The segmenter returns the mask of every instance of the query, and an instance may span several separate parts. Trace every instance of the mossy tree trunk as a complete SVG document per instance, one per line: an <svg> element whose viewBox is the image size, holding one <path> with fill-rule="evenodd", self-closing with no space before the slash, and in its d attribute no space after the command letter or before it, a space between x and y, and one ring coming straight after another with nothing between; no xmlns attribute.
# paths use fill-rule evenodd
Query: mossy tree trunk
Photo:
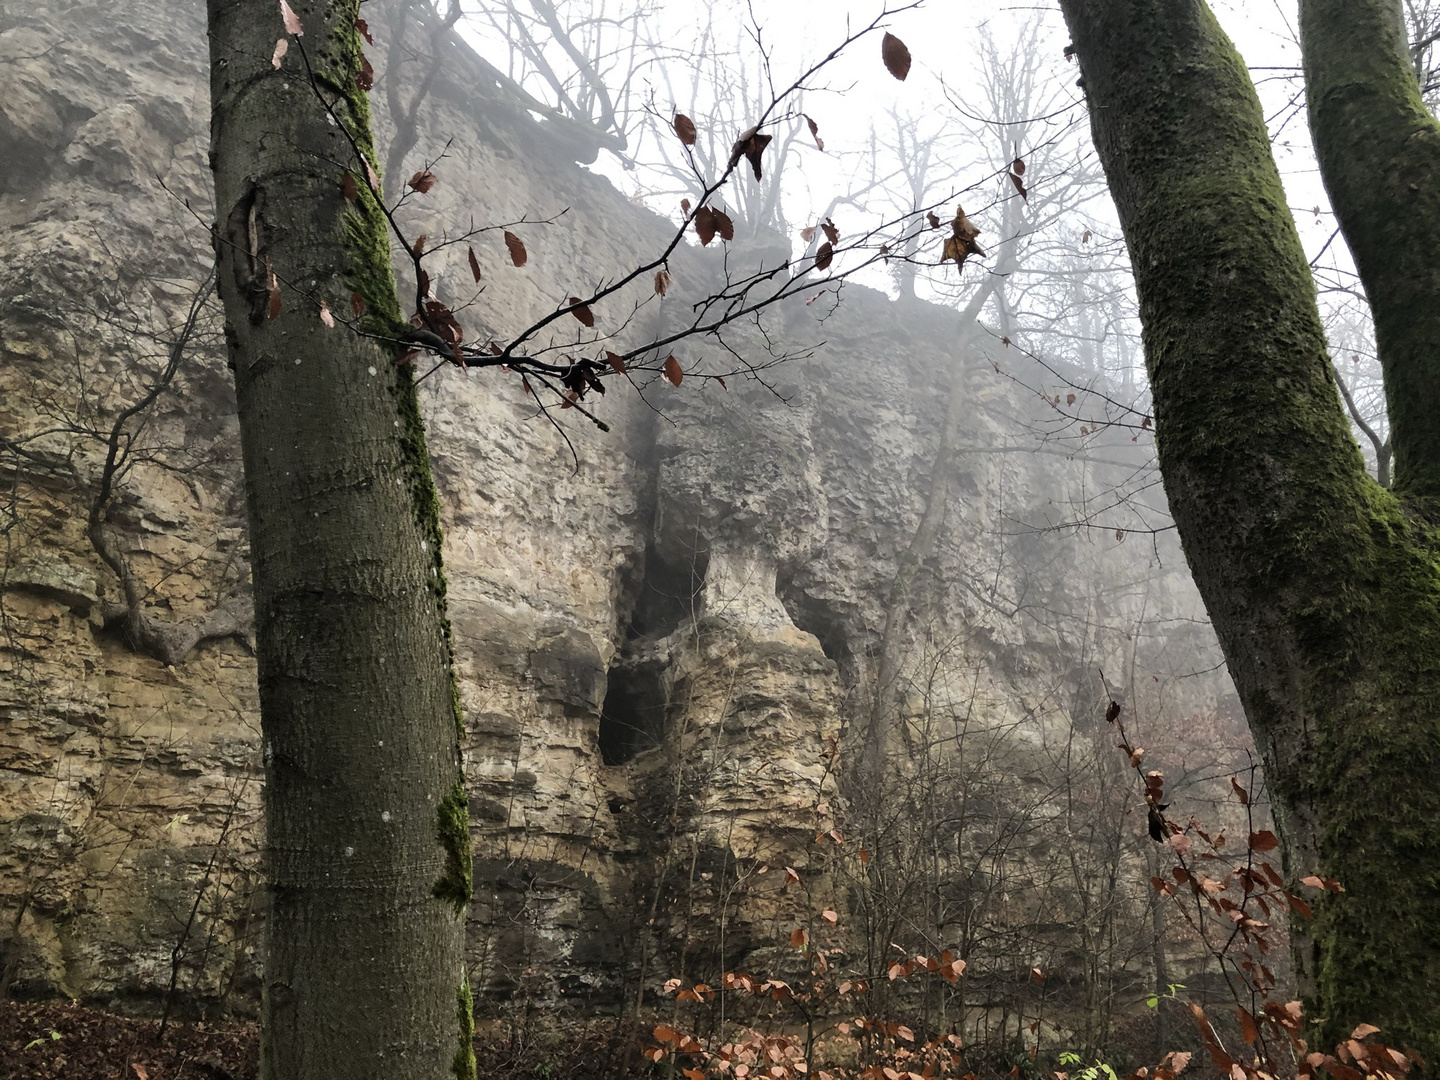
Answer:
<svg viewBox="0 0 1440 1080"><path fill-rule="evenodd" d="M236 377L250 525L266 793L266 869L272 898L265 960L261 1075L272 1080L309 1080L386 1074L426 1080L474 1074L463 934L470 865L436 501L414 387L393 349L344 325L326 326L319 306L349 318L353 292L365 302L364 329L391 335L400 323L385 226L356 150L374 164L367 101L355 82L361 58L357 0L291 0L306 35L297 41L285 33L277 0L208 0L212 67L212 154L217 200L216 238L228 342ZM353 203L341 193L346 170L360 180ZM291 44L278 70L271 57L283 37ZM270 273L279 287L280 310L272 311ZM315 77L307 78L301 45Z"/></svg>
<svg viewBox="0 0 1440 1080"><path fill-rule="evenodd" d="M1172 513L1265 762L1289 876L1334 875L1348 890L1318 903L1314 920L1292 919L1300 977L1319 1040L1330 1045L1361 1021L1378 1024L1386 1041L1440 1060L1440 628L1440 545L1429 517L1437 408L1393 428L1405 480L1389 493L1368 477L1333 383L1312 281L1271 153L1262 113L1244 64L1202 0L1061 0L1081 69L1096 144L1121 218L1135 273L1156 417L1160 464ZM1404 224L1392 221L1384 245L1417 281L1405 283L1407 301L1440 318L1434 242L1422 253L1400 242ZM1387 385L1432 395L1440 357L1406 345L1387 363ZM1308 5L1307 51L1314 51L1316 24L1343 17L1342 8L1399 8L1377 3ZM1358 58L1336 68L1335 84L1374 78ZM1369 158L1385 151L1352 125L1352 155ZM1365 36L1341 32L1331 46L1363 52L1374 46ZM1374 212L1340 213L1347 232L1375 225ZM1371 104L1382 112L1396 103L1382 93ZM1403 199L1413 176L1402 175L1394 194ZM1306 70L1327 67L1311 54Z"/></svg>

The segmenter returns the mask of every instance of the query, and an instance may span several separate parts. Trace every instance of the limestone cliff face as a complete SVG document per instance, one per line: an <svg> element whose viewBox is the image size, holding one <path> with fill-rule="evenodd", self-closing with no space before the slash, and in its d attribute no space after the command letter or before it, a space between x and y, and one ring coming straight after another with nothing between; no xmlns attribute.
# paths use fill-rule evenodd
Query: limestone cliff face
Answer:
<svg viewBox="0 0 1440 1080"><path fill-rule="evenodd" d="M616 384L598 408L613 430L547 423L513 376L439 371L423 382L435 474L444 500L448 578L464 709L478 888L471 914L475 982L487 995L618 1001L624 985L753 961L810 911L855 903L846 832L867 795L846 789L869 722L882 712L882 751L902 776L926 754L931 720L1007 735L1006 765L1025 784L1091 721L1097 666L1134 687L1158 719L1212 706L1226 685L1178 675L1214 667L1219 656L1178 552L1166 537L1034 529L1083 488L1104 490L1144 463L1149 447L1123 436L1073 455L1038 446L1028 426L1043 407L997 372L992 361L1030 378L1005 351L960 344L955 313L853 287L823 327L806 307L775 314L771 336L817 350L755 381ZM99 517L107 561L92 534L111 424L154 383L206 269L206 40L199 3L0 4L0 215L10 255L0 275L0 530L0 936L6 981L21 989L114 1000L165 993L242 1008L252 994L264 900L258 885L262 775L252 659L243 614L247 571L235 421L213 307L205 308L173 386L128 427L130 457ZM448 224L565 215L526 232L530 265L510 267L497 240L480 249L486 289L464 318L472 338L512 334L571 294L658 249L670 227L573 163L566 143L505 103L458 50L427 107L416 164L453 136L436 189L403 212L408 227L438 237ZM720 272L713 253L684 249L672 267L678 294L645 310L631 332L643 336ZM194 630L196 645L179 658L158 654L135 631L144 625ZM913 552L920 523L935 496L937 459L945 475L942 529L927 550ZM892 587L908 551L919 560L914 591L897 618ZM456 298L469 275L460 252L431 273ZM937 456L952 393L962 395L952 454ZM115 561L144 582L138 614L123 594ZM900 673L883 696L875 685L886 646Z"/></svg>

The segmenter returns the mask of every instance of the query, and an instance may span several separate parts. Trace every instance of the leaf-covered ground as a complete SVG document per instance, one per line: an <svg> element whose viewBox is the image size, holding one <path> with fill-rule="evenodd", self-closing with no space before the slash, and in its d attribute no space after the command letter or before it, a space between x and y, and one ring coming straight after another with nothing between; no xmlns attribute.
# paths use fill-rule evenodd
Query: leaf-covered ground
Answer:
<svg viewBox="0 0 1440 1080"><path fill-rule="evenodd" d="M0 1080L254 1080L258 1072L258 1029L252 1024L232 1023L210 1025L172 1021L158 1040L159 1021L135 1019L69 1002L0 1002ZM560 1080L595 1080L599 1076L641 1076L650 1068L638 1050L638 1037L620 1038L613 1021L573 1027L567 1040L519 1038L513 1028L476 1039L479 1074L493 1080L542 1076Z"/></svg>
<svg viewBox="0 0 1440 1080"><path fill-rule="evenodd" d="M159 1021L131 1019L97 1009L66 1002L0 1002L0 1080L206 1080L251 1080L257 1075L258 1031L250 1025L208 1025L171 1022L158 1040Z"/></svg>

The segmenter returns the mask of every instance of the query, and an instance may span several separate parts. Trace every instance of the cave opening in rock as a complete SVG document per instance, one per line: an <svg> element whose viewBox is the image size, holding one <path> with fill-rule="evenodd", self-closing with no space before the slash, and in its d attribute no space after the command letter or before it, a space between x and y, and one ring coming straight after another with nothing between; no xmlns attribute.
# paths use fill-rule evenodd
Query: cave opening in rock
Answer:
<svg viewBox="0 0 1440 1080"><path fill-rule="evenodd" d="M599 725L599 744L603 762L608 765L624 764L642 751L659 745L663 736L667 702L663 678L663 666L658 662L622 662L611 668Z"/></svg>
<svg viewBox="0 0 1440 1080"><path fill-rule="evenodd" d="M631 615L628 630L628 638L660 638L674 632L683 622L698 615L708 562L708 550L701 548L689 559L682 562L671 562L663 559L653 545L646 548L644 573Z"/></svg>

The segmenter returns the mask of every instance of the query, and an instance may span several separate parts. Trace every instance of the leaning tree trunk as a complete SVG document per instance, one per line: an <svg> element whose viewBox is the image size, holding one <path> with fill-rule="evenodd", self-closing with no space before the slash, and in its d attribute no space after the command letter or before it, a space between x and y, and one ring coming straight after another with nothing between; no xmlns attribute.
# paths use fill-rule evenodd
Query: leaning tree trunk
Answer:
<svg viewBox="0 0 1440 1080"><path fill-rule="evenodd" d="M1313 920L1292 919L1300 977L1320 1039L1329 1045L1361 1021L1377 1024L1390 1045L1410 1045L1434 1062L1440 1054L1440 680L1440 550L1423 500L1385 491L1368 477L1333 384L1312 282L1272 157L1262 112L1243 63L1202 0L1061 0L1080 64L1096 143L1121 218L1135 273L1155 410L1160 464L1172 513L1264 759L1290 879L1313 873L1337 877L1348 891L1318 903ZM1396 422L1397 460L1427 461L1424 430L1402 451ZM1438 376L1434 362L1407 375L1425 385ZM1435 281L1434 247L1423 270Z"/></svg>
<svg viewBox="0 0 1440 1080"><path fill-rule="evenodd" d="M375 163L366 97L356 82L362 64L358 0L291 0L306 34L287 35L277 0L208 0L212 63L212 154L217 200L216 244L241 426L252 552L266 797L266 867L272 899L265 959L261 1075L276 1080L388 1075L423 1079L474 1075L463 945L463 909L469 894L470 863L436 504L414 386L392 347L363 332L393 339L400 323L384 220L365 180ZM289 55L271 64L280 39L289 41ZM350 326L353 293L366 314Z"/></svg>

